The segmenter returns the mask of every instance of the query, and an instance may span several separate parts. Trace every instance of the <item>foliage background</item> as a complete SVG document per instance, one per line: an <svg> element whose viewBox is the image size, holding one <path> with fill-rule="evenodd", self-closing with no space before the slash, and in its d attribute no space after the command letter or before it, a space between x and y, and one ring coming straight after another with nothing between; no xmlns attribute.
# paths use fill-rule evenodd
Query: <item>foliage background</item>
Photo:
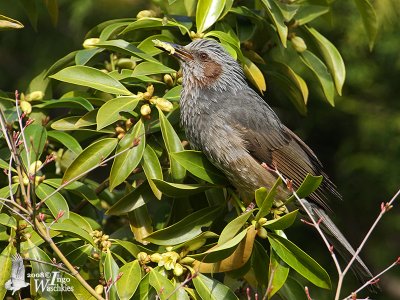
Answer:
<svg viewBox="0 0 400 300"><path fill-rule="evenodd" d="M386 0L375 3L381 26L374 49L370 52L362 24L354 5L345 1L336 1L332 14L320 21L317 28L337 46L346 63L347 77L342 97L335 97L336 107L332 108L321 98L318 88L311 88L307 117L300 116L289 102L279 97L279 92L269 85L266 95L268 101L286 124L297 133L314 149L346 200L342 203L332 203L332 208L336 213L335 220L353 243L357 244L378 213L380 203L389 199L399 187L400 143L400 87L399 82L400 68L399 17L400 5L393 1ZM29 81L43 69L67 53L80 48L86 32L96 24L109 19L135 16L142 8L148 8L148 2L131 0L71 1L61 0L58 26L54 27L44 8L39 14L37 30L32 27L22 7L18 4L4 1L0 1L0 12L25 23L25 29L18 31L5 31L0 33L0 91L25 90ZM398 234L400 227L400 210L396 207L386 216L369 242L363 255L367 264L377 272L399 255L400 241ZM319 239L313 229L305 229L300 222L286 232L290 238L324 265L333 267L322 243L308 243ZM376 299L398 299L400 295L400 273L395 271L385 275L384 288L387 292Z"/></svg>

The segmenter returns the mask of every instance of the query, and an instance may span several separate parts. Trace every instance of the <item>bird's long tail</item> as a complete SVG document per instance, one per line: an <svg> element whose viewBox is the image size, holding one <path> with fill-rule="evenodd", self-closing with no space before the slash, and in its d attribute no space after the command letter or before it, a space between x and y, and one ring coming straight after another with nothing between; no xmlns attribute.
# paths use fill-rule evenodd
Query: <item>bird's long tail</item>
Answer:
<svg viewBox="0 0 400 300"><path fill-rule="evenodd" d="M316 205L311 203L304 199L301 199L303 203L312 214L315 220L321 220L320 226L322 230L325 234L328 240L333 246L334 248L345 261L349 262L355 254L355 250L353 248L344 236L324 210ZM359 280L364 283L371 279L373 276L368 268L358 255L352 264L351 268Z"/></svg>

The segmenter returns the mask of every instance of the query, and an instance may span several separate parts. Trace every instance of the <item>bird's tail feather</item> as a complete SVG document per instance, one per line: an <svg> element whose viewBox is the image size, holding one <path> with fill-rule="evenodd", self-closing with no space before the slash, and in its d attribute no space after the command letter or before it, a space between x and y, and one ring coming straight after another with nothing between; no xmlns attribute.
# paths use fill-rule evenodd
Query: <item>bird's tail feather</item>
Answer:
<svg viewBox="0 0 400 300"><path fill-rule="evenodd" d="M355 253L355 251L348 241L330 218L323 209L314 204L307 201L308 200L302 199L308 210L312 213L315 220L321 219L320 227L325 234L328 240L343 259L347 262L351 260ZM371 279L373 276L368 268L358 255L352 264L351 268L359 280L364 283Z"/></svg>

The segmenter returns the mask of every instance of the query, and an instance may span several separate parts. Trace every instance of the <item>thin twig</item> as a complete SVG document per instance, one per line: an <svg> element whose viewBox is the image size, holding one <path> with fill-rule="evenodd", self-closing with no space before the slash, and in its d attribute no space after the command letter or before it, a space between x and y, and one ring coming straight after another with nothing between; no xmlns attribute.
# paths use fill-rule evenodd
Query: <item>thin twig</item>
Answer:
<svg viewBox="0 0 400 300"><path fill-rule="evenodd" d="M71 274L71 272L66 268L60 264L57 264L49 262L38 260L30 258L23 258L23 260L37 262L37 263L49 265L55 267L60 270L64 271L66 273Z"/></svg>

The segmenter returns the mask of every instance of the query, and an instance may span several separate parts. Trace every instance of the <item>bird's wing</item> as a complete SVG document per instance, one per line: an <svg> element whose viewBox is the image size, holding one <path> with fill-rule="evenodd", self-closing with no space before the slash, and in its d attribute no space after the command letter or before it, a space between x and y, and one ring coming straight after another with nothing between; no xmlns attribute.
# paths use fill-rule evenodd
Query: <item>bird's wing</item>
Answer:
<svg viewBox="0 0 400 300"><path fill-rule="evenodd" d="M324 175L323 185L309 197L324 208L328 209L325 200L327 194L333 194L338 197L341 197L336 190L334 185L327 177L323 171L321 163L311 149L296 135L293 132L283 125L271 108L255 93L255 92L248 95L242 95L247 99L252 99L244 101L245 108L238 113L232 110L228 112L230 125L233 126L241 133L248 151L259 163L265 163L276 168L287 178L291 179L296 189L303 181L308 173L315 175Z"/></svg>
<svg viewBox="0 0 400 300"><path fill-rule="evenodd" d="M13 256L12 261L12 267L11 278L14 279L20 280L24 280L25 276L25 269L23 264L23 260L19 253Z"/></svg>

